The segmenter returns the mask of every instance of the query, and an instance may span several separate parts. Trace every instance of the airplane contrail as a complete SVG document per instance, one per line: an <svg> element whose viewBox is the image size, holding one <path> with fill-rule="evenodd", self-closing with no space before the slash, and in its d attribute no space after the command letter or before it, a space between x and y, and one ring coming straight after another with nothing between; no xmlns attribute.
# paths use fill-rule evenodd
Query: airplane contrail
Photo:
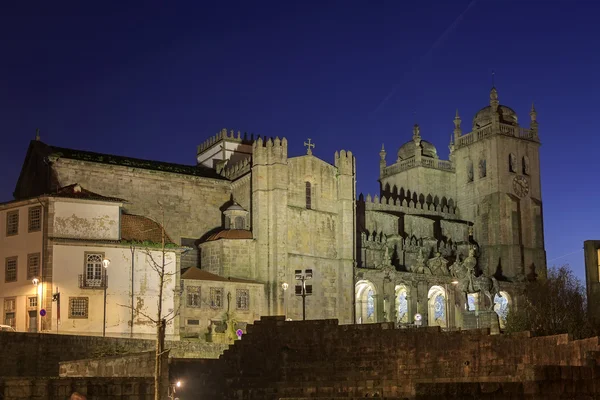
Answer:
<svg viewBox="0 0 600 400"><path fill-rule="evenodd" d="M450 34L454 31L465 15L475 4L478 0L472 0L465 9L440 36L436 40L424 56L415 64L414 64L412 69L407 75L412 75L417 65L423 64L423 61L431 56L434 50L441 45ZM379 111L384 104L395 94L401 84L399 83L394 85L388 94L370 114L374 114ZM402 82L408 78L405 76Z"/></svg>

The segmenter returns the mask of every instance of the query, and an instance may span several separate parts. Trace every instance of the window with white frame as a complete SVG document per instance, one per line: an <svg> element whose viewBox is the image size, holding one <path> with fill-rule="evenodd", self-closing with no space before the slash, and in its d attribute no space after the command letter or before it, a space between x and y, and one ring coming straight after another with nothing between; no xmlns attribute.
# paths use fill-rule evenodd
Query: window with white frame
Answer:
<svg viewBox="0 0 600 400"><path fill-rule="evenodd" d="M16 210L15 211L7 212L6 221L6 235L9 236L16 235L18 234L19 220L19 212L20 211Z"/></svg>
<svg viewBox="0 0 600 400"><path fill-rule="evenodd" d="M28 307L31 308L37 308L38 300L37 296L35 297L29 297L28 300Z"/></svg>
<svg viewBox="0 0 600 400"><path fill-rule="evenodd" d="M102 287L103 267L102 262L104 258L104 253L85 253L85 273L86 287L95 286Z"/></svg>
<svg viewBox="0 0 600 400"><path fill-rule="evenodd" d="M14 298L8 298L10 299L5 299L4 304L4 324L10 326L14 328L16 327L16 299Z"/></svg>
<svg viewBox="0 0 600 400"><path fill-rule="evenodd" d="M68 318L73 319L84 319L88 318L88 303L89 305L88 297L69 297L69 313Z"/></svg>
<svg viewBox="0 0 600 400"><path fill-rule="evenodd" d="M213 308L222 308L223 306L223 288L217 288L211 287L210 290L210 306Z"/></svg>
<svg viewBox="0 0 600 400"><path fill-rule="evenodd" d="M17 270L18 258L16 257L8 257L5 261L5 282L16 282L17 280Z"/></svg>
<svg viewBox="0 0 600 400"><path fill-rule="evenodd" d="M33 232L41 230L41 206L36 206L34 207L30 207L28 211L28 232Z"/></svg>
<svg viewBox="0 0 600 400"><path fill-rule="evenodd" d="M236 309L241 310L248 310L249 308L249 290L247 289L236 289Z"/></svg>
<svg viewBox="0 0 600 400"><path fill-rule="evenodd" d="M41 253L34 253L32 254L28 254L27 275L27 279L32 279L35 277L39 277L40 254Z"/></svg>
<svg viewBox="0 0 600 400"><path fill-rule="evenodd" d="M187 286L186 291L187 289L187 306L189 307L193 307L197 308L201 306L201 288L198 286Z"/></svg>

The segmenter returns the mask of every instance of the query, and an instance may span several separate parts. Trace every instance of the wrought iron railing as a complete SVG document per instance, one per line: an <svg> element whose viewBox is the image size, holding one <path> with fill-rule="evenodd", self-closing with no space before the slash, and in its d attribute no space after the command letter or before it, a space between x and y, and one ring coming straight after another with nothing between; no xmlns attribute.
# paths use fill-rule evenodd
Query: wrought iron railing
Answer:
<svg viewBox="0 0 600 400"><path fill-rule="evenodd" d="M89 278L84 274L80 274L79 277L79 288L84 289L104 289L107 285L107 280L108 278L106 274L102 275L101 277Z"/></svg>

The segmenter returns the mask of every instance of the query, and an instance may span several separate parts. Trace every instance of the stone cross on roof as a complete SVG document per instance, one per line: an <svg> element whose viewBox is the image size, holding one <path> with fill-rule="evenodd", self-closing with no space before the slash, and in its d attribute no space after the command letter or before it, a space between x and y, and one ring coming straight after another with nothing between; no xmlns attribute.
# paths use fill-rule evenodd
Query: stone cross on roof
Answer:
<svg viewBox="0 0 600 400"><path fill-rule="evenodd" d="M308 142L304 142L304 146L308 147L307 148L307 155L312 155L312 150L310 149L315 147L315 144L313 143L311 143L311 138L308 138Z"/></svg>

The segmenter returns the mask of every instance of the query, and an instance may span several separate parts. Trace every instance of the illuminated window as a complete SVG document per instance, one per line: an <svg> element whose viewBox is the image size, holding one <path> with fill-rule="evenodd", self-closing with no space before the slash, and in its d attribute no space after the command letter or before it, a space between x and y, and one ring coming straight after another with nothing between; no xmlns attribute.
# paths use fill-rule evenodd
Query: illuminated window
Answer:
<svg viewBox="0 0 600 400"><path fill-rule="evenodd" d="M29 254L28 256L27 275L27 279L32 279L35 277L39 277L39 275L40 253L36 253L32 254Z"/></svg>
<svg viewBox="0 0 600 400"><path fill-rule="evenodd" d="M28 300L28 307L31 308L36 308L38 303L38 298L36 297L29 297Z"/></svg>
<svg viewBox="0 0 600 400"><path fill-rule="evenodd" d="M30 207L29 209L28 218L29 216L28 223L28 232L32 232L39 231L41 228L41 206L36 206L34 207Z"/></svg>
<svg viewBox="0 0 600 400"><path fill-rule="evenodd" d="M9 236L16 235L18 234L19 218L19 212L17 209L16 211L12 211L7 213L6 222L6 235Z"/></svg>
<svg viewBox="0 0 600 400"><path fill-rule="evenodd" d="M247 289L237 289L236 292L236 309L241 310L248 310L249 308L249 290Z"/></svg>
<svg viewBox="0 0 600 400"><path fill-rule="evenodd" d="M5 259L5 282L16 282L17 280L17 257L10 257Z"/></svg>
<svg viewBox="0 0 600 400"><path fill-rule="evenodd" d="M223 289L221 288L216 288L212 287L211 289L210 287L210 306L213 308L222 308L223 306Z"/></svg>
<svg viewBox="0 0 600 400"><path fill-rule="evenodd" d="M15 314L16 315L15 309L16 305L16 301L13 297L9 299L5 299L4 304L4 324L12 327L15 328L16 324Z"/></svg>
<svg viewBox="0 0 600 400"><path fill-rule="evenodd" d="M311 184L310 182L306 182L305 185L306 203L306 207L307 209L311 209L312 207L312 189Z"/></svg>
<svg viewBox="0 0 600 400"><path fill-rule="evenodd" d="M201 291L199 286L187 286L187 306L189 307L193 307L197 308L201 306Z"/></svg>

